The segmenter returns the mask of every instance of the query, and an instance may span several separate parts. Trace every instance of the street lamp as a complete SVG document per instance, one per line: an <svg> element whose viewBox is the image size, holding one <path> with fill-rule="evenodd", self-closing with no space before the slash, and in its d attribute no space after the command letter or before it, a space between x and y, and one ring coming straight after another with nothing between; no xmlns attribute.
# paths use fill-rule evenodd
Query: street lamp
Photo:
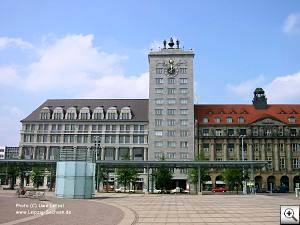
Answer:
<svg viewBox="0 0 300 225"><path fill-rule="evenodd" d="M98 154L100 147L100 143L101 141L100 136L95 136L94 145L95 143L95 154L96 162L98 159Z"/></svg>
<svg viewBox="0 0 300 225"><path fill-rule="evenodd" d="M243 194L247 194L247 190L245 178L245 173L244 164L243 166L243 172L242 170L243 176ZM242 159L243 163L245 161L244 148L244 138L247 136L245 135L240 135L239 138L241 138L242 142Z"/></svg>

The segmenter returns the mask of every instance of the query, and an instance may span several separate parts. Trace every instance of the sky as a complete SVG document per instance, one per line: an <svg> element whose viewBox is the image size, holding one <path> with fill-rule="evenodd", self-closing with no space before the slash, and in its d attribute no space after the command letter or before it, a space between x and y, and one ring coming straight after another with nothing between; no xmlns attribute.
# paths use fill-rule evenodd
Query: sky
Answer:
<svg viewBox="0 0 300 225"><path fill-rule="evenodd" d="M195 102L199 104L208 104L251 103L254 89L259 86L265 89L269 104L288 103L298 104L300 100L300 0L294 0L206 0L166 1L154 0L100 1L68 0L39 1L30 0L24 1L2 0L0 6L0 145L18 146L21 121L47 99L58 98L148 98L148 60L147 55L150 49L158 50L163 40L171 37L178 38L183 49L193 49L195 53L194 64L195 94Z"/></svg>

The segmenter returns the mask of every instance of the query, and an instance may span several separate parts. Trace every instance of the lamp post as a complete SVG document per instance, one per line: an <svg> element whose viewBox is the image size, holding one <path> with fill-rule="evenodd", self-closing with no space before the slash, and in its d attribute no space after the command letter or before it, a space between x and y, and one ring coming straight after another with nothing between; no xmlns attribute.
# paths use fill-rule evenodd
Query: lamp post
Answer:
<svg viewBox="0 0 300 225"><path fill-rule="evenodd" d="M98 158L98 150L100 149L100 145L101 139L100 141L100 136L95 136L94 145L95 143L95 159L97 162ZM99 191L99 173L100 173L99 169L99 165L96 164L97 171L96 184L96 190Z"/></svg>
<svg viewBox="0 0 300 225"><path fill-rule="evenodd" d="M247 194L247 190L245 178L245 173L244 164L243 166L243 171L242 169L243 179L243 194ZM241 138L242 142L242 159L243 163L245 161L244 148L244 138L247 136L245 135L240 135L239 138Z"/></svg>

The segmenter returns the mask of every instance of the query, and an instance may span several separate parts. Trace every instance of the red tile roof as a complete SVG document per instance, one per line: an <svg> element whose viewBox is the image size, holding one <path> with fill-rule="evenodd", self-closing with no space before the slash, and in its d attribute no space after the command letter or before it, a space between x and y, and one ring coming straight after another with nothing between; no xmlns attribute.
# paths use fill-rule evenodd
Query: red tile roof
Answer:
<svg viewBox="0 0 300 225"><path fill-rule="evenodd" d="M195 117L197 120L199 125L214 125L218 124L225 125L238 125L238 117L242 117L246 120L243 124L247 125L262 119L267 118L272 118L286 124L292 124L300 125L300 104L272 104L268 105L267 109L255 109L254 105L248 104L219 104L217 105L195 105ZM294 117L296 121L295 123L290 123L287 118ZM227 123L226 119L229 117L233 119L232 123ZM221 119L220 123L215 123L215 118L218 117ZM203 120L204 118L208 118L208 123L204 123Z"/></svg>

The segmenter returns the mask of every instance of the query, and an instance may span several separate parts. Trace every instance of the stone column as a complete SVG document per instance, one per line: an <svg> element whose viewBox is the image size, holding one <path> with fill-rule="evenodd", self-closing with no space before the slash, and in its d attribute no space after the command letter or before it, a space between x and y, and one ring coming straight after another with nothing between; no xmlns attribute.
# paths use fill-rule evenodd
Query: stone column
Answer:
<svg viewBox="0 0 300 225"><path fill-rule="evenodd" d="M288 176L289 178L289 192L294 192L295 190L294 191L294 186L293 177L292 176Z"/></svg>
<svg viewBox="0 0 300 225"><path fill-rule="evenodd" d="M101 160L105 160L105 147L101 147Z"/></svg>
<svg viewBox="0 0 300 225"><path fill-rule="evenodd" d="M241 159L241 152L240 145L240 141L238 138L236 142L235 142L236 156L238 161L242 160Z"/></svg>
<svg viewBox="0 0 300 225"><path fill-rule="evenodd" d="M198 149L196 149L196 152L195 156L200 155L203 151L203 144L202 139L199 139L198 144Z"/></svg>
<svg viewBox="0 0 300 225"><path fill-rule="evenodd" d="M131 146L129 149L130 160L134 160L133 155L133 148Z"/></svg>
<svg viewBox="0 0 300 225"><path fill-rule="evenodd" d="M227 155L228 156L227 152L228 154L227 149L227 140L225 139L223 143L223 147L222 145L223 149L222 148L223 152L222 157L223 161L227 161L228 159Z"/></svg>
<svg viewBox="0 0 300 225"><path fill-rule="evenodd" d="M25 147L21 146L19 148L19 158L21 158L23 156L25 158L24 148Z"/></svg>
<svg viewBox="0 0 300 225"><path fill-rule="evenodd" d="M46 146L46 160L49 160L50 158L49 153L50 155L50 146Z"/></svg>
<svg viewBox="0 0 300 225"><path fill-rule="evenodd" d="M261 150L261 160L266 160L265 145L265 141L263 138L261 141L260 152ZM262 171L266 171L266 166L262 168Z"/></svg>
<svg viewBox="0 0 300 225"><path fill-rule="evenodd" d="M36 145L34 148L33 146L33 159L36 159L36 147L37 149Z"/></svg>
<svg viewBox="0 0 300 225"><path fill-rule="evenodd" d="M253 143L251 139L249 139L249 145L248 143L249 149L249 153L248 154L249 158L248 158L251 162L253 159Z"/></svg>
<svg viewBox="0 0 300 225"><path fill-rule="evenodd" d="M278 142L276 139L274 142L274 146L273 144L274 148L274 169L275 171L279 171L279 157L278 146Z"/></svg>
<svg viewBox="0 0 300 225"><path fill-rule="evenodd" d="M292 171L292 159L291 154L292 156L291 151L291 146L290 139L288 139L286 145L286 157L287 169L289 172Z"/></svg>
<svg viewBox="0 0 300 225"><path fill-rule="evenodd" d="M119 147L116 147L115 150L115 160L119 160Z"/></svg>
<svg viewBox="0 0 300 225"><path fill-rule="evenodd" d="M210 147L210 161L214 161L215 159L215 149L214 145L215 145L213 140L211 140Z"/></svg>
<svg viewBox="0 0 300 225"><path fill-rule="evenodd" d="M147 155L148 149L146 148L144 148L144 161L147 161L147 157L148 159Z"/></svg>

